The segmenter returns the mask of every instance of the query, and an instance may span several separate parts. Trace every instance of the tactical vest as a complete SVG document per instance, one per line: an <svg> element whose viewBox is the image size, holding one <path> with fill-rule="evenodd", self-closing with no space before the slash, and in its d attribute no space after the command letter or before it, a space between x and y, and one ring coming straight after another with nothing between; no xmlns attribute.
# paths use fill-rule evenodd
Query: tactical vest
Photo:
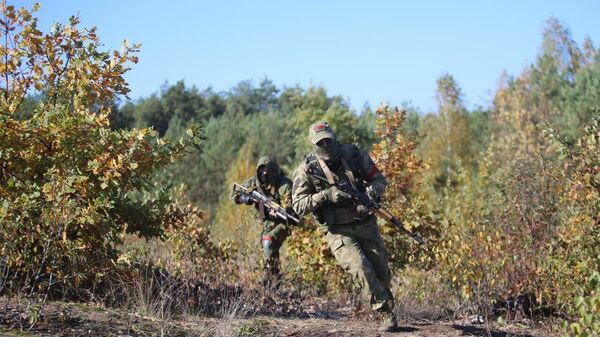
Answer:
<svg viewBox="0 0 600 337"><path fill-rule="evenodd" d="M346 203L340 204L333 204L328 201L313 212L318 222L327 226L349 224L362 219L358 217L356 206L350 199ZM365 190L364 182L365 172L362 172L360 162L360 153L356 146L348 144L344 144L340 146L340 155L346 162L354 177L353 183L359 191L364 192ZM306 163L310 168L307 173L308 176L317 193L330 187L327 183L314 177L310 173L311 169L317 172L322 172L321 167L315 154L311 153L306 158ZM344 166L340 164L336 170L331 170L334 175L339 179L350 181L350 177L345 172Z"/></svg>

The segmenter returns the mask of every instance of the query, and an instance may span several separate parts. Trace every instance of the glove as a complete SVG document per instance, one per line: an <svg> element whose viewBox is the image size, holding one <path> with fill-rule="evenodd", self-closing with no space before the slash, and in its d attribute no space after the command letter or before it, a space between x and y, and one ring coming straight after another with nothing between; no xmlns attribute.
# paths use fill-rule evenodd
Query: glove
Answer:
<svg viewBox="0 0 600 337"><path fill-rule="evenodd" d="M338 189L336 186L332 186L322 192L326 200L330 202L335 204L351 198L351 195Z"/></svg>
<svg viewBox="0 0 600 337"><path fill-rule="evenodd" d="M239 204L243 204L241 203L248 205L252 204L252 200L250 196L247 194L241 194L237 196L236 195L235 202Z"/></svg>
<svg viewBox="0 0 600 337"><path fill-rule="evenodd" d="M269 218L274 219L278 219L278 217L277 212L273 209L268 209L268 214Z"/></svg>
<svg viewBox="0 0 600 337"><path fill-rule="evenodd" d="M367 187L366 192L367 196L372 200L376 202L379 202L380 200L380 196L374 190L372 186L368 186L370 187Z"/></svg>
<svg viewBox="0 0 600 337"><path fill-rule="evenodd" d="M358 205L356 208L357 216L360 218L364 218L370 214L370 211L366 206L362 205Z"/></svg>

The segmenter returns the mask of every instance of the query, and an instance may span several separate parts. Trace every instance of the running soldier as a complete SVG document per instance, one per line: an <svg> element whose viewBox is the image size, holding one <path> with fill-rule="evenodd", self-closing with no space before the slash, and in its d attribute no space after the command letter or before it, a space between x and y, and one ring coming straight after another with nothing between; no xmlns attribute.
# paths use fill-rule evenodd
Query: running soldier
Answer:
<svg viewBox="0 0 600 337"><path fill-rule="evenodd" d="M348 193L343 192L333 185L334 181L345 180L358 190L366 194L374 200L379 200L385 188L386 180L367 153L351 144L339 144L332 129L327 122L320 121L310 126L309 135L313 150L294 172L294 180L292 196L294 210L298 215L303 216L312 212L326 234L326 240L330 249L341 267L352 275L363 291L364 297L369 299L372 309L380 312L384 319L380 331L393 331L397 329L397 322L393 312L394 302L390 287L391 277L386 249L375 218L364 205L355 205ZM316 173L326 177L327 182L315 177Z"/></svg>
<svg viewBox="0 0 600 337"><path fill-rule="evenodd" d="M249 205L254 204L263 225L260 241L263 249L264 265L265 271L263 279L263 284L278 287L281 280L279 254L279 250L283 243L290 233L289 222L278 216L273 209L269 209L264 203L253 200L249 194L248 195L235 189L232 193L232 198L236 204L245 204ZM290 179L286 177L276 162L273 157L261 157L256 166L256 175L244 181L242 185L251 191L254 190L270 198L284 208L288 214L293 214L291 195L292 183Z"/></svg>

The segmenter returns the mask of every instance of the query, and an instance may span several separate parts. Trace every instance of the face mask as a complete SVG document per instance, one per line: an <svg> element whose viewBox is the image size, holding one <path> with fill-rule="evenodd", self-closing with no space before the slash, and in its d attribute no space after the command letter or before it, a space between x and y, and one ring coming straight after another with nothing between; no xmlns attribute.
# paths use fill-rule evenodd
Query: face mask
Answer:
<svg viewBox="0 0 600 337"><path fill-rule="evenodd" d="M333 139L328 138L323 140L328 140L330 141L320 142L314 146L315 154L328 163L336 161L338 158L338 146L337 142Z"/></svg>
<svg viewBox="0 0 600 337"><path fill-rule="evenodd" d="M268 172L260 172L258 177L261 183L264 184L268 182L269 180L269 176Z"/></svg>

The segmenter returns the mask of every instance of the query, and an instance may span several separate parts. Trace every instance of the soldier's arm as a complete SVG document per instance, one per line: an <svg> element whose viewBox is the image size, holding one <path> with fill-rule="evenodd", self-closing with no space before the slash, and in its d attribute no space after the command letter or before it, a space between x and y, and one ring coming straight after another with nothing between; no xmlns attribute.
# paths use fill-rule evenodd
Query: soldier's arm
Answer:
<svg viewBox="0 0 600 337"><path fill-rule="evenodd" d="M363 178L368 184L367 189L368 194L375 199L381 198L387 184L387 180L379 170L376 165L370 157L367 152L361 149L359 152L361 159L362 171L366 173Z"/></svg>
<svg viewBox="0 0 600 337"><path fill-rule="evenodd" d="M241 203L239 200L240 196L244 195L242 194L244 193L240 191L235 189L230 193L230 199L237 203ZM245 180L241 185L249 189L252 189L253 187L253 179L251 178L249 178Z"/></svg>
<svg viewBox="0 0 600 337"><path fill-rule="evenodd" d="M293 208L297 215L303 216L313 211L322 205L326 200L322 192L316 193L315 189L307 175L302 164L294 173L293 178L292 201Z"/></svg>

